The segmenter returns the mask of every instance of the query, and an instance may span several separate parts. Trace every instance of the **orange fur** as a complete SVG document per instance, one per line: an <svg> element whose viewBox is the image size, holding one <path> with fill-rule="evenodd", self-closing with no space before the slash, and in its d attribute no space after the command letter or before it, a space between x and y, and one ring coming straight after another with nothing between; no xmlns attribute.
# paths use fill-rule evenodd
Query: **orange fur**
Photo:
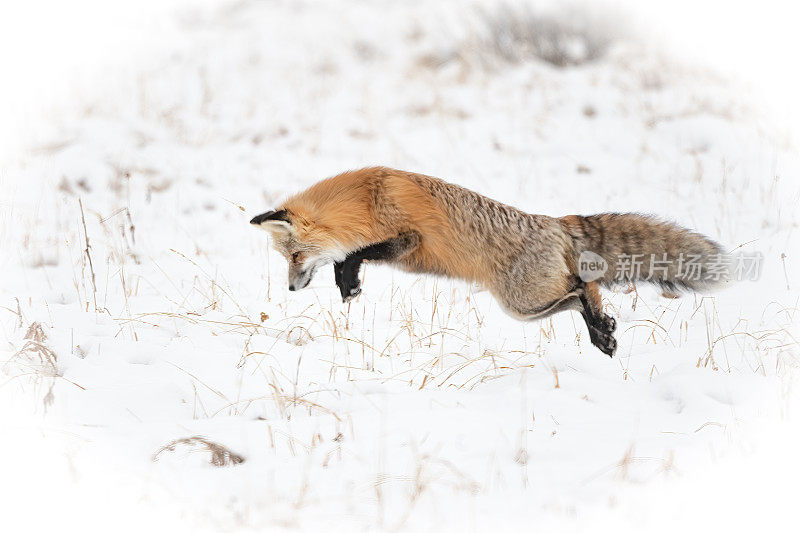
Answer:
<svg viewBox="0 0 800 533"><path fill-rule="evenodd" d="M434 179L418 175L380 167L372 167L347 172L321 181L284 202L280 208L288 211L298 231L298 240L324 247L340 247L348 251L393 237L405 231L415 231L424 236L420 245L400 265L411 271L438 273L478 281L488 281L489 270L476 261L480 247L477 243L465 243L465 236L455 230L448 215L430 193L421 186L420 179Z"/></svg>

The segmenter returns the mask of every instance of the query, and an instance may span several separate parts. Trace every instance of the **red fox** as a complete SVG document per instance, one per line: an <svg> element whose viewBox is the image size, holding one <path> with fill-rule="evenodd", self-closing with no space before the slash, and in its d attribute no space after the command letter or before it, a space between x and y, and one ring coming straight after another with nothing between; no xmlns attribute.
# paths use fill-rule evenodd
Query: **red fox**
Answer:
<svg viewBox="0 0 800 533"><path fill-rule="evenodd" d="M333 262L336 283L345 302L361 293L358 275L362 261L384 261L414 273L429 273L478 282L490 291L506 312L522 320L539 319L560 311L578 310L584 318L592 344L611 357L616 352L615 319L603 312L599 287L642 280L658 284L667 292L709 289L726 281L726 255L717 243L701 235L668 222L638 214L571 215L558 218L524 212L438 178L381 167L372 167L343 173L324 180L285 201L278 209L255 216L250 223L271 232L273 247L289 260L289 290L299 290L307 286L320 266ZM631 262L635 268L623 268Z"/></svg>

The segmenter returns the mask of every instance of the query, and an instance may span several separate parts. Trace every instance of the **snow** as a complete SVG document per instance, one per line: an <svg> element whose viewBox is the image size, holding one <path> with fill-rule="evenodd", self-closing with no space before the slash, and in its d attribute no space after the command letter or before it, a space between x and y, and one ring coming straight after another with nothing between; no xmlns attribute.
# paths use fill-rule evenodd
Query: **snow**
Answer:
<svg viewBox="0 0 800 533"><path fill-rule="evenodd" d="M147 53L119 60L60 85L41 122L20 125L29 149L6 157L0 177L0 305L4 486L0 524L96 529L251 530L275 529L522 530L535 526L580 530L635 524L656 530L677 508L705 512L685 491L717 492L729 487L740 457L776 457L764 435L781 435L791 418L791 389L799 357L796 270L800 157L743 83L668 58L650 47L620 41L599 61L562 69L539 61L486 66L466 39L476 22L454 3L224 2L159 11L136 40ZM521 323L503 314L491 295L463 282L408 274L372 264L365 266L362 296L342 305L329 266L302 292L288 292L285 263L247 220L323 177L375 163L439 176L531 212L557 216L612 211L651 212L705 233L732 249L764 253L763 274L719 293L668 300L652 288L604 293L606 309L618 318L618 353L611 360L591 345L579 314L565 313L540 322ZM182 446L153 455L174 440L201 435L245 458L242 464L212 467L209 453ZM450 57L461 57L431 68L423 56ZM24 339L35 323L47 338Z"/></svg>

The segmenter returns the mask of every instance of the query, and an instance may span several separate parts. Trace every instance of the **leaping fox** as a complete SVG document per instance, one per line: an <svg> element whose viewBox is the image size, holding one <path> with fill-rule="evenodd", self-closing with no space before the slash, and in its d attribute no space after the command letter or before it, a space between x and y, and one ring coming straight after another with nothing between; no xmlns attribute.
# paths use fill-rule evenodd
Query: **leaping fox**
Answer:
<svg viewBox="0 0 800 533"><path fill-rule="evenodd" d="M372 167L343 173L324 180L285 201L279 208L256 216L249 222L271 232L273 247L289 260L289 291L304 289L320 266L333 262L336 283L345 302L361 293L358 275L362 261L384 261L410 272L435 274L477 282L489 290L506 312L522 320L539 319L564 310L578 310L585 320L592 344L611 357L616 350L615 319L603 312L599 287L643 280L661 285L668 292L710 289L727 279L720 275L727 257L720 246L708 238L674 224L638 214L571 215L558 218L527 213L438 178L381 167ZM607 267L593 276L582 275L579 263L587 252ZM659 265L646 261L626 272L622 263L636 257L658 257ZM681 269L684 258L691 256L704 271Z"/></svg>

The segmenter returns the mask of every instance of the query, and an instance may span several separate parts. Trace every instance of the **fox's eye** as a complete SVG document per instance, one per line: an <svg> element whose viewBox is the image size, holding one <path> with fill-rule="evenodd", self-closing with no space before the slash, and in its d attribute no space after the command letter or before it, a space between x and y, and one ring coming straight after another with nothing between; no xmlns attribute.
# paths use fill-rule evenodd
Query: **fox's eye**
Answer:
<svg viewBox="0 0 800 533"><path fill-rule="evenodd" d="M294 252L291 257L292 261L293 262L297 262L300 255L300 252Z"/></svg>

